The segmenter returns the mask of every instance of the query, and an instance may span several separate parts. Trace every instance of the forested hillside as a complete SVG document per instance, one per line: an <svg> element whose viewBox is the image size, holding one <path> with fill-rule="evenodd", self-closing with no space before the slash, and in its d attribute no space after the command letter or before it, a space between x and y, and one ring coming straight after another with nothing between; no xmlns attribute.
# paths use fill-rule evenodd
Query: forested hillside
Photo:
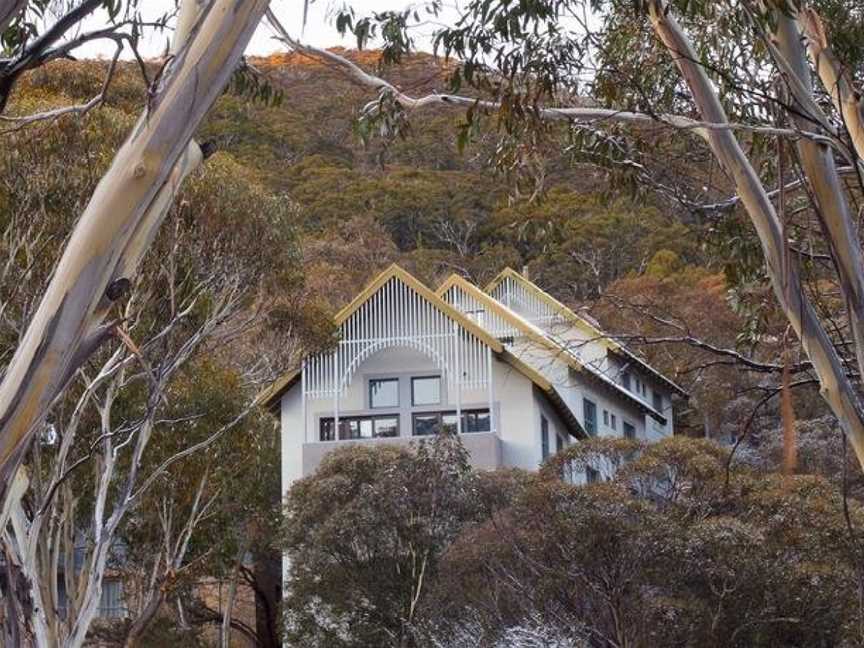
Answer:
<svg viewBox="0 0 864 648"><path fill-rule="evenodd" d="M238 192L252 186L289 213L272 223L275 245L286 236L297 243L280 251L295 262L290 279L275 275L267 281L283 303L278 311L304 345L326 343L328 316L355 294L378 270L395 261L433 286L454 271L482 285L506 266L516 267L575 309L593 314L607 328L685 385L694 396L677 427L695 435L735 436L760 399L780 381L775 372L743 373L734 356L738 349L775 363L783 336L764 281L746 274L755 254L752 231L734 216L718 220L647 187L624 183L597 165L568 153L566 131L549 130L530 168L495 169L490 162L497 140L493 122L464 139L464 113L421 110L400 137L388 138L358 128L358 113L374 95L352 83L341 70L300 53L249 60L249 69L219 101L198 136L217 156L199 175L225 174L232 183L219 183L219 191ZM82 102L98 93L107 62L57 62L28 75L11 109L20 112L74 101ZM126 62L109 89L105 107L83 118L87 127L74 135L82 148L98 147L86 176L96 180L117 138L112 123L130 123L145 93L136 67ZM400 64L381 68L377 52L340 52L415 95L448 88L449 67L430 55L413 55ZM701 170L688 161L690 177L717 171L705 160ZM525 188L522 176L529 171L543 186ZM21 147L40 127L13 135ZM822 413L817 403L799 412L805 419ZM71 133L74 118L60 120ZM247 208L260 210L265 203L252 201ZM41 127L47 137L56 125ZM758 414L771 414L771 403ZM290 352L277 362L290 362Z"/></svg>

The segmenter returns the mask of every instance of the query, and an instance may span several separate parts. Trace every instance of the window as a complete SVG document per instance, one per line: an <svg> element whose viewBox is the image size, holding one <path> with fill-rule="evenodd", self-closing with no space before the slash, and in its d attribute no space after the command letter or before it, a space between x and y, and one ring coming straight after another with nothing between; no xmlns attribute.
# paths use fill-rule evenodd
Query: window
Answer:
<svg viewBox="0 0 864 648"><path fill-rule="evenodd" d="M413 417L413 436L423 436L437 434L442 431L453 434L457 433L457 417L455 411L441 412L415 413ZM489 432L491 428L489 410L470 410L462 412L462 433L483 432Z"/></svg>
<svg viewBox="0 0 864 648"><path fill-rule="evenodd" d="M608 426L609 424L609 414L608 410L603 409L603 421L604 425Z"/></svg>
<svg viewBox="0 0 864 648"><path fill-rule="evenodd" d="M99 616L105 618L121 618L125 612L122 602L122 582L118 580L105 579L103 582L98 611Z"/></svg>
<svg viewBox="0 0 864 648"><path fill-rule="evenodd" d="M632 439L636 439L636 431L634 426L625 420L623 423L623 434L625 438Z"/></svg>
<svg viewBox="0 0 864 648"><path fill-rule="evenodd" d="M653 406L656 411L662 413L663 409L663 400L662 396L658 391L654 390L653 393Z"/></svg>
<svg viewBox="0 0 864 648"><path fill-rule="evenodd" d="M550 456L549 435L549 426L548 421L545 416L541 415L541 446L542 460L545 461Z"/></svg>
<svg viewBox="0 0 864 648"><path fill-rule="evenodd" d="M615 414L613 414L615 413L611 414L611 423L610 425L611 429L616 430L617 428L617 418Z"/></svg>
<svg viewBox="0 0 864 648"><path fill-rule="evenodd" d="M412 404L415 406L436 405L441 403L441 380L439 376L431 376L429 377L414 377L411 382L412 388Z"/></svg>
<svg viewBox="0 0 864 648"><path fill-rule="evenodd" d="M595 436L597 432L597 411L595 403L587 399L583 399L583 422L586 433L591 436Z"/></svg>
<svg viewBox="0 0 864 648"><path fill-rule="evenodd" d="M626 372L621 375L621 384L625 389L630 390L631 386L630 374Z"/></svg>
<svg viewBox="0 0 864 648"><path fill-rule="evenodd" d="M556 452L559 452L564 449L564 445L565 445L564 439L560 434L556 434Z"/></svg>
<svg viewBox="0 0 864 648"><path fill-rule="evenodd" d="M339 419L339 440L348 440L383 437L399 437L399 416L382 416L380 417L345 417ZM319 425L319 437L321 441L331 441L336 440L333 418L321 418Z"/></svg>
<svg viewBox="0 0 864 648"><path fill-rule="evenodd" d="M371 379L369 382L369 402L371 408L378 408L399 407L399 381L396 377L386 379Z"/></svg>
<svg viewBox="0 0 864 648"><path fill-rule="evenodd" d="M600 479L600 475L599 471L590 466L586 466L586 482L590 484L598 482Z"/></svg>

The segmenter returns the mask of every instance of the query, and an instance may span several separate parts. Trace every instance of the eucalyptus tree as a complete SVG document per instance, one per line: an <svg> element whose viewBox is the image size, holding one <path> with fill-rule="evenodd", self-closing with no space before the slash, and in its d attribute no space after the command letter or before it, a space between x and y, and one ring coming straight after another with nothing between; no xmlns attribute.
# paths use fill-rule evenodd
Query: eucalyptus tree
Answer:
<svg viewBox="0 0 864 648"><path fill-rule="evenodd" d="M423 109L462 109L459 141L467 144L483 120L492 121L501 135L494 162L512 173L530 172L537 143L559 136L550 125L558 124L567 130L566 148L579 162L601 164L632 181L642 183L719 222L745 212L753 228L741 235L760 262L741 269L758 283L770 286L807 359L801 363L789 362L796 372L810 373L864 466L864 411L859 378L864 367L864 265L857 225L864 167L864 114L860 89L862 10L858 3L836 0L726 0L719 2L648 0L544 0L524 4L498 0L473 0L455 26L439 30L435 40L440 52L453 59L452 92L415 97L339 55L301 44L271 17L286 45L336 65L358 83L378 93L360 112L366 131L402 135L412 114ZM410 27L426 19L413 10L358 17L349 12L338 17L338 27L354 33L362 45L371 37L384 37L384 62L397 59L412 49ZM441 3L431 2L428 11L438 12Z"/></svg>
<svg viewBox="0 0 864 648"><path fill-rule="evenodd" d="M182 180L201 160L201 150L189 143L196 128L229 79L268 4L265 0L216 0L210 3L188 0L182 4L173 52L151 85L148 100L140 118L92 196L69 240L52 278L5 372L0 387L0 485L3 489L3 523L11 505L6 494L29 443L70 377L102 343L118 333L117 321L111 320L115 302L127 292L141 260L151 243ZM78 18L105 4L113 14L118 3L85 0L64 16ZM28 4L14 11L6 3L0 15L12 16L9 29L27 17ZM62 18L29 46L59 31L63 34L71 27ZM68 46L60 45L56 57L66 54ZM43 11L47 2L32 5ZM18 48L28 49L27 41Z"/></svg>
<svg viewBox="0 0 864 648"><path fill-rule="evenodd" d="M116 302L114 316L122 320L116 336L78 370L55 403L15 482L16 493L0 543L5 558L0 601L6 612L0 622L6 645L79 646L92 626L107 572L122 573L131 622L126 643L136 645L166 603L173 605L204 563L209 576L218 576L218 561L206 558L227 543L227 530L256 514L236 501L239 479L250 489L262 489L262 482L251 477L260 437L273 431L252 425L255 394L271 374L260 351L265 335L274 335L272 303L290 291L297 272L291 223L297 212L289 199L271 194L250 179L247 169L220 153L184 187L129 293ZM84 202L135 116L114 105L89 115L83 124L68 117L37 140L21 131L4 142L13 159L0 160L0 183L5 201L0 207L0 259L0 357L8 357L26 326L28 312L52 274L50 260L74 225L77 206ZM92 159L88 169L73 166L86 154Z"/></svg>

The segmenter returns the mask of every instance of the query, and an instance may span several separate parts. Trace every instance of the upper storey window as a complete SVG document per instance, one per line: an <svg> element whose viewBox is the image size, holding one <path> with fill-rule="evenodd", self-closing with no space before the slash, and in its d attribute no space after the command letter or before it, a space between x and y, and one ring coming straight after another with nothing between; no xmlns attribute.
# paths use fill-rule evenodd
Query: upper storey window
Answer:
<svg viewBox="0 0 864 648"><path fill-rule="evenodd" d="M653 406L656 411L662 413L663 409L663 400L661 394L655 390L653 390Z"/></svg>
<svg viewBox="0 0 864 648"><path fill-rule="evenodd" d="M596 404L592 401L586 398L583 401L583 414L584 428L586 433L591 436L595 436L597 432L597 411Z"/></svg>
<svg viewBox="0 0 864 648"><path fill-rule="evenodd" d="M436 405L441 403L441 380L439 376L432 376L430 377L416 377L412 378L412 405L417 406Z"/></svg>
<svg viewBox="0 0 864 648"><path fill-rule="evenodd" d="M399 381L396 377L386 379L373 379L369 381L369 400L371 408L387 408L399 406Z"/></svg>

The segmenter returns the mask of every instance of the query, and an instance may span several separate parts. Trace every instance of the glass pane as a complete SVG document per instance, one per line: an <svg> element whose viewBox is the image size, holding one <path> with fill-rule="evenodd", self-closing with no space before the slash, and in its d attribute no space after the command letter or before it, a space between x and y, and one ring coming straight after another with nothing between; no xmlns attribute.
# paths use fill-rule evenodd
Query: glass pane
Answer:
<svg viewBox="0 0 864 648"><path fill-rule="evenodd" d="M623 432L625 438L634 439L636 435L635 427L631 424L627 422L623 422Z"/></svg>
<svg viewBox="0 0 864 648"><path fill-rule="evenodd" d="M596 434L596 404L587 399L583 399L584 421L584 425L586 433L592 436Z"/></svg>
<svg viewBox="0 0 864 648"><path fill-rule="evenodd" d="M398 417L388 417L386 418L380 418L375 420L375 436L382 437L394 437L398 436L399 421Z"/></svg>
<svg viewBox="0 0 864 648"><path fill-rule="evenodd" d="M440 394L440 377L436 376L434 377L421 377L412 379L412 404L418 406L439 404L441 399Z"/></svg>
<svg viewBox="0 0 864 648"><path fill-rule="evenodd" d="M450 412L442 415L443 424L442 429L446 432L452 434L457 434L457 417L455 412Z"/></svg>
<svg viewBox="0 0 864 648"><path fill-rule="evenodd" d="M369 381L370 395L370 406L373 408L394 407L398 407L399 403L399 383L398 379L374 379Z"/></svg>
<svg viewBox="0 0 864 648"><path fill-rule="evenodd" d="M373 438L373 421L370 419L363 419L359 421L360 438Z"/></svg>
<svg viewBox="0 0 864 648"><path fill-rule="evenodd" d="M414 429L413 434L418 436L425 435L431 435L437 432L439 425L438 414L431 414L429 415L415 415L413 418Z"/></svg>
<svg viewBox="0 0 864 648"><path fill-rule="evenodd" d="M340 419L339 426L340 430L339 436L340 440L348 440L360 438L360 422L356 419Z"/></svg>
<svg viewBox="0 0 864 648"><path fill-rule="evenodd" d="M662 396L657 391L653 391L653 405L655 410L661 413L663 409Z"/></svg>
<svg viewBox="0 0 864 648"><path fill-rule="evenodd" d="M464 431L471 432L488 432L491 428L489 411L476 411L465 414L467 422Z"/></svg>
<svg viewBox="0 0 864 648"><path fill-rule="evenodd" d="M321 441L330 441L335 440L334 431L334 422L332 418L326 419L320 419L320 435L319 437Z"/></svg>

